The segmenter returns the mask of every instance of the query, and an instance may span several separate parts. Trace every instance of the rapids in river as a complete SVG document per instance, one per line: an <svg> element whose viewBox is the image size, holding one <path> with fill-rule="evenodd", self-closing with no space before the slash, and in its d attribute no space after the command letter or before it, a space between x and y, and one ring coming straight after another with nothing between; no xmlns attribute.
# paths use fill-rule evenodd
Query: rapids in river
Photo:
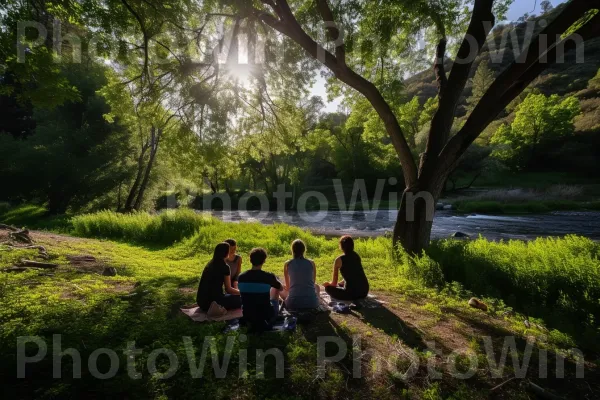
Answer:
<svg viewBox="0 0 600 400"><path fill-rule="evenodd" d="M555 212L540 214L504 215L460 214L450 211L437 211L434 218L432 238L448 237L458 231L474 237L481 235L489 240L512 239L530 240L538 237L561 236L572 234L582 235L595 240L600 240L600 212L591 211ZM264 224L285 223L307 229L317 234L332 236L347 234L360 237L374 237L384 235L392 230L396 219L397 210L374 210L370 211L331 211L298 213L293 211L286 211L285 214L274 212L244 211L212 211L211 214L223 220L235 222L243 221L260 222Z"/></svg>

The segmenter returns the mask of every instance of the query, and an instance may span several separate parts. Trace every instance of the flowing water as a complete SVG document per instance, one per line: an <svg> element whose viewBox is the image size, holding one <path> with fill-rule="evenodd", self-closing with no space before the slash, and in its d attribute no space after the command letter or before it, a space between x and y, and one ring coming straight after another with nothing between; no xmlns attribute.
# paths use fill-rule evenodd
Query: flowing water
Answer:
<svg viewBox="0 0 600 400"><path fill-rule="evenodd" d="M555 212L544 214L532 214L512 216L485 215L479 214L464 215L446 211L437 211L435 215L432 234L433 238L441 238L448 237L457 231L473 236L481 235L489 240L512 239L530 240L537 237L562 236L569 234L576 234L588 237L594 240L600 240L600 212ZM363 236L374 237L383 235L392 230L397 216L397 210L380 210L378 211L345 211L309 212L304 214L288 211L283 215L273 212L243 211L212 211L213 215L223 220L236 222L243 221L260 222L264 224L285 223L308 229L316 234L333 235L349 234L355 236Z"/></svg>

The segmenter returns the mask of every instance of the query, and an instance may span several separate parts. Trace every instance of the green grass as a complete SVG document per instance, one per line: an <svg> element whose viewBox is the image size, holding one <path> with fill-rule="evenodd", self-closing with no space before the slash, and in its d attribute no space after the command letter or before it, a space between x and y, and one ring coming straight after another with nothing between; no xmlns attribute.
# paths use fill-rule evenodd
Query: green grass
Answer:
<svg viewBox="0 0 600 400"><path fill-rule="evenodd" d="M140 213L128 215L105 212L72 217L69 232L94 239L40 237L38 242L48 248L52 261L64 265L50 276L34 271L17 274L0 273L0 377L13 383L6 387L8 398L33 397L42 399L94 396L144 398L226 398L234 389L236 398L437 398L479 398L498 383L478 374L474 381L456 382L446 377L438 384L416 380L407 383L385 376L348 379L352 366L351 353L341 362L327 366L325 380L315 379L317 336L338 336L351 345L353 333L362 334L363 344L393 354L396 340L416 350L424 363L429 355L420 345L424 339L444 343L444 329L453 326L452 340L463 335L475 343L485 327L493 335L515 335L520 338L539 337L543 346L555 351L576 346L597 351L600 286L599 244L580 237L519 242L490 243L482 239L467 242L447 241L435 242L427 255L415 258L402 254L395 260L389 238L359 239L356 244L373 291L387 295L389 304L375 319L364 309L360 318L325 316L312 326L300 326L295 333L248 336L246 341L235 332L229 377L224 381L215 378L208 362L204 379L191 380L182 336L190 336L198 355L204 338L214 336L221 356L228 336L222 334L224 323L194 324L180 314L177 308L193 302L199 275L217 242L229 237L237 238L240 253L245 257L243 269L248 268L247 253L252 247L265 247L270 255L264 268L281 276L292 239L301 238L307 243L308 254L317 264L317 282L329 281L333 260L339 253L335 239L328 239L285 224L266 226L255 223L228 223L184 209L158 215ZM30 366L28 380L14 380L17 336L36 335L49 341L60 332L63 349L71 347L81 352L84 372L91 352L100 347L115 349L121 362L117 377L100 382L86 374L80 379L70 378L70 357L65 357L62 380L52 380L52 357ZM181 361L180 369L174 377L163 381L149 375L146 365L150 351L164 347L173 351ZM283 381L274 378L274 363L268 359L264 379L257 378L253 366L255 349L282 348L288 368ZM117 268L118 276L110 278L69 268L65 257L70 254L90 254ZM135 365L143 374L139 381L128 378L123 351L132 340L142 352ZM12 250L0 246L0 267L12 265L22 258L36 258L37 250ZM238 349L248 349L249 375L238 381ZM466 300L475 293L491 307L487 315L466 306ZM387 310L402 310L414 318L411 326ZM534 325L526 329L522 322L526 314L532 323L549 326L549 333ZM99 363L102 372L109 368L101 356ZM514 317L504 315L512 307L518 312Z"/></svg>
<svg viewBox="0 0 600 400"><path fill-rule="evenodd" d="M476 180L475 186L490 187L498 187L502 188L509 187L515 187L537 189L544 189L558 184L579 185L598 185L598 179L572 174L557 172L517 172L504 171L492 173L484 174ZM457 182L457 186L459 187L468 183L472 177L468 176Z"/></svg>
<svg viewBox="0 0 600 400"><path fill-rule="evenodd" d="M575 236L568 236L562 239L550 238L541 238L527 242L513 240L506 242L490 242L481 238L470 241L447 240L434 242L428 251L428 255L434 262L435 271L441 271L445 282L461 282L464 287L476 293L496 298L501 298L510 306L526 314L544 318L547 324L557 327L577 337L588 346L594 346L599 331L600 311L600 245L592 240Z"/></svg>
<svg viewBox="0 0 600 400"><path fill-rule="evenodd" d="M545 213L555 211L599 210L598 202L589 203L566 200L530 201L513 203L500 201L484 200L470 200L469 199L452 202L458 212L465 213L509 214L536 213Z"/></svg>
<svg viewBox="0 0 600 400"><path fill-rule="evenodd" d="M115 239L133 243L142 243L160 245L169 245L182 239L191 236L200 228L212 222L210 217L187 209L167 210L157 215L152 215L145 212L139 212L128 214L122 214L111 211L105 211L77 216L72 219L72 231L77 236Z"/></svg>
<svg viewBox="0 0 600 400"><path fill-rule="evenodd" d="M0 222L19 227L27 227L32 229L51 230L61 232L66 232L71 228L69 215L57 215L59 216L48 215L47 209L44 206L32 204L25 204L15 207L11 207L6 203L0 203Z"/></svg>

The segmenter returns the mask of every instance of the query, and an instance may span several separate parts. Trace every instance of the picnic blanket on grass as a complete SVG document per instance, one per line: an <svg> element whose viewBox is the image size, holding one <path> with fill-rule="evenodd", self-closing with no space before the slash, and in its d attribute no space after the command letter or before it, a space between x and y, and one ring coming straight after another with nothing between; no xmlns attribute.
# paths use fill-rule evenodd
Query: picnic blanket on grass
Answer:
<svg viewBox="0 0 600 400"><path fill-rule="evenodd" d="M203 311L197 306L190 307L180 308L181 311L195 322L218 321L226 321L236 319L242 318L242 309L229 310L225 315L218 317L209 317L206 312Z"/></svg>
<svg viewBox="0 0 600 400"><path fill-rule="evenodd" d="M312 313L331 312L337 303L344 303L351 307L355 306L367 308L375 308L382 307L386 302L378 300L376 296L369 294L367 298L355 301L340 301L333 299L323 290L320 294L319 302L319 306L317 310L307 311ZM211 318L197 306L182 307L180 310L191 319L196 322L228 321L243 318L242 309L231 310L221 317ZM286 310L284 314L297 316L306 312L302 311L298 312Z"/></svg>
<svg viewBox="0 0 600 400"><path fill-rule="evenodd" d="M344 301L338 300L331 298L323 289L320 294L321 306L325 307L329 310L333 310L333 307L337 304L342 303L347 305L351 307L373 308L377 308L382 307L386 302L378 299L375 295L369 294L366 298L354 301Z"/></svg>

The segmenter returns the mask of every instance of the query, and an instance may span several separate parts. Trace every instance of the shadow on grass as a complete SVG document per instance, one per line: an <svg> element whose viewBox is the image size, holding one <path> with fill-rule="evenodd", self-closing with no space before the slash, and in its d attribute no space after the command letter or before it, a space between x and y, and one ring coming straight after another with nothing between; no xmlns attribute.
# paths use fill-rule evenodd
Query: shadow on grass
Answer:
<svg viewBox="0 0 600 400"><path fill-rule="evenodd" d="M524 367L524 378L528 379L543 388L552 390L565 398L581 398L583 393L588 393L589 397L582 398L594 398L600 393L600 372L597 365L588 361L578 365L573 357L575 353L560 355L554 351L538 347L539 343L529 343L530 349L529 356L526 355L528 343L523 337L518 336L506 329L496 325L486 323L476 316L465 312L459 312L455 310L454 314L456 318L476 329L480 333L476 340L481 346L481 352L489 357L488 350L484 348L485 344L484 337L491 344L491 348L494 359L493 364L502 363L502 357L506 357L506 371L514 375L511 367L516 368ZM508 348L513 340L516 347L518 360L516 365ZM582 368L583 377L578 377L578 368ZM586 358L592 359L598 355L587 354ZM507 380L505 378L497 379L497 383Z"/></svg>
<svg viewBox="0 0 600 400"><path fill-rule="evenodd" d="M382 331L389 336L396 337L410 347L417 350L425 350L427 346L419 332L404 322L401 318L384 306L374 308L368 308L364 307L354 312L358 315L367 323L377 329Z"/></svg>

